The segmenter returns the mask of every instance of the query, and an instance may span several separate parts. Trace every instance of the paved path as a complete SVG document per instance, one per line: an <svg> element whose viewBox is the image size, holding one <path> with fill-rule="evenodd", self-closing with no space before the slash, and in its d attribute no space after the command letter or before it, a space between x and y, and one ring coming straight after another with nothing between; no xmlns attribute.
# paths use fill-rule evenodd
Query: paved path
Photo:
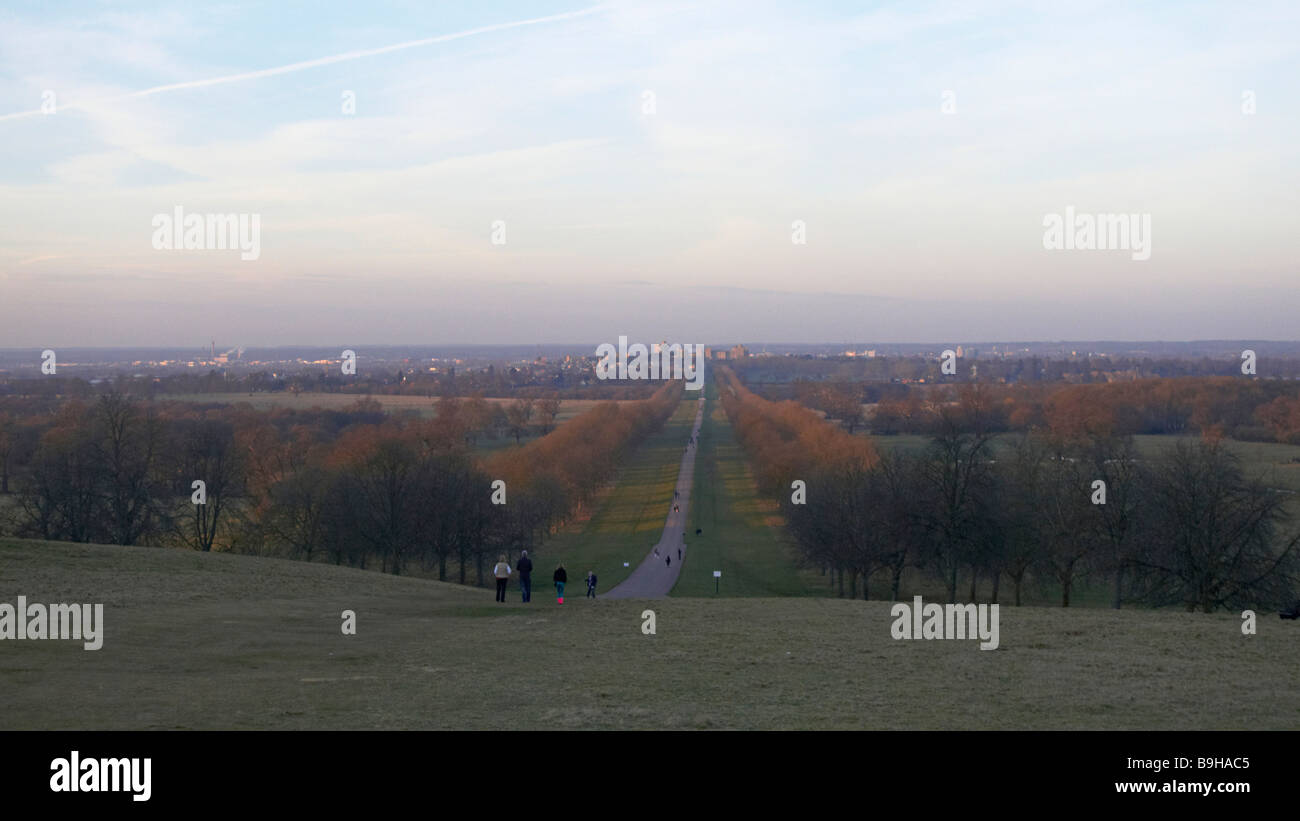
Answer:
<svg viewBox="0 0 1300 821"><path fill-rule="evenodd" d="M701 396L690 439L682 459L676 489L678 496L669 500L668 515L660 540L627 579L600 597L614 599L634 598L638 599L659 598L666 596L676 583L685 556L686 546L683 538L687 525L688 505L692 487L695 459L705 407L705 400ZM670 555L672 560L670 565L666 560ZM674 512L674 504L680 509Z"/></svg>

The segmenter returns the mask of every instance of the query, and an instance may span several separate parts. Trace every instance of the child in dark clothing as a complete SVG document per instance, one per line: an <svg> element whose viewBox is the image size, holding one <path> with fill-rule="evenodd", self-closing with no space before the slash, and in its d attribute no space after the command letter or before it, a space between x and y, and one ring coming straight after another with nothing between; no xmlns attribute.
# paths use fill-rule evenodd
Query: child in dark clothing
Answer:
<svg viewBox="0 0 1300 821"><path fill-rule="evenodd" d="M567 581L567 574L562 564L558 564L553 576L553 580L556 586L558 603L563 604L564 587Z"/></svg>

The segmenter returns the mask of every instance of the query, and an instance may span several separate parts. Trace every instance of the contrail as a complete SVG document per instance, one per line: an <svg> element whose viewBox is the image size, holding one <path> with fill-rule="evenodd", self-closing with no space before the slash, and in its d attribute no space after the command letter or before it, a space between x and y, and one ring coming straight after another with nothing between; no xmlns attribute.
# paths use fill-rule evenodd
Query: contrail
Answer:
<svg viewBox="0 0 1300 821"><path fill-rule="evenodd" d="M490 25L455 33L426 38L370 49L354 51L281 66L220 77L162 85L88 103L74 103L58 106L59 110L82 109L100 104L170 92L263 78L393 52L466 38L490 32L567 20L594 14L607 8L609 4L600 4L585 9L519 21ZM42 114L40 109L0 115L0 121L22 118Z"/></svg>

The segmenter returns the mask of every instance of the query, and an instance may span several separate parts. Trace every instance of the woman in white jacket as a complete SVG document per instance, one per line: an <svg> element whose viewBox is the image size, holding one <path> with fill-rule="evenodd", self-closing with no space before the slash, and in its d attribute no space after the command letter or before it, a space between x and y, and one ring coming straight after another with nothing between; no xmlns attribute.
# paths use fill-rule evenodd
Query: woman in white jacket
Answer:
<svg viewBox="0 0 1300 821"><path fill-rule="evenodd" d="M500 555L498 562L494 568L494 575L496 579L496 601L504 603L506 599L506 588L508 579L512 571L504 555Z"/></svg>

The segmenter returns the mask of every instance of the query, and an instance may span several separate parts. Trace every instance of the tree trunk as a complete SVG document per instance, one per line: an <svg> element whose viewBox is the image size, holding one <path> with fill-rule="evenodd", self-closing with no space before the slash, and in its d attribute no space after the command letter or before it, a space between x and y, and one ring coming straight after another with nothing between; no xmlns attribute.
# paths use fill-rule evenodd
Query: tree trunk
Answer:
<svg viewBox="0 0 1300 821"><path fill-rule="evenodd" d="M993 573L991 603L998 604L1000 581L1002 573L1000 569Z"/></svg>
<svg viewBox="0 0 1300 821"><path fill-rule="evenodd" d="M1113 597L1113 609L1121 609L1122 597L1122 584L1124 569L1124 565L1121 561L1117 567L1115 581Z"/></svg>
<svg viewBox="0 0 1300 821"><path fill-rule="evenodd" d="M973 603L976 601L977 591L978 569L972 564L971 570L972 574L971 578L970 593L969 601Z"/></svg>
<svg viewBox="0 0 1300 821"><path fill-rule="evenodd" d="M1072 579L1068 578L1062 578L1062 607L1070 607L1070 598Z"/></svg>
<svg viewBox="0 0 1300 821"><path fill-rule="evenodd" d="M948 589L948 603L956 603L957 573L957 564L954 562L951 569L947 585Z"/></svg>
<svg viewBox="0 0 1300 821"><path fill-rule="evenodd" d="M850 575L849 598L852 599L857 599L857 586L858 572L855 570L851 570Z"/></svg>
<svg viewBox="0 0 1300 821"><path fill-rule="evenodd" d="M892 576L891 589L892 601L899 601L899 593L901 581L902 566L896 566L893 571Z"/></svg>
<svg viewBox="0 0 1300 821"><path fill-rule="evenodd" d="M838 583L838 598L844 598L844 573L842 568L837 569Z"/></svg>
<svg viewBox="0 0 1300 821"><path fill-rule="evenodd" d="M447 557L445 551L439 555L439 581L446 581L446 561Z"/></svg>

